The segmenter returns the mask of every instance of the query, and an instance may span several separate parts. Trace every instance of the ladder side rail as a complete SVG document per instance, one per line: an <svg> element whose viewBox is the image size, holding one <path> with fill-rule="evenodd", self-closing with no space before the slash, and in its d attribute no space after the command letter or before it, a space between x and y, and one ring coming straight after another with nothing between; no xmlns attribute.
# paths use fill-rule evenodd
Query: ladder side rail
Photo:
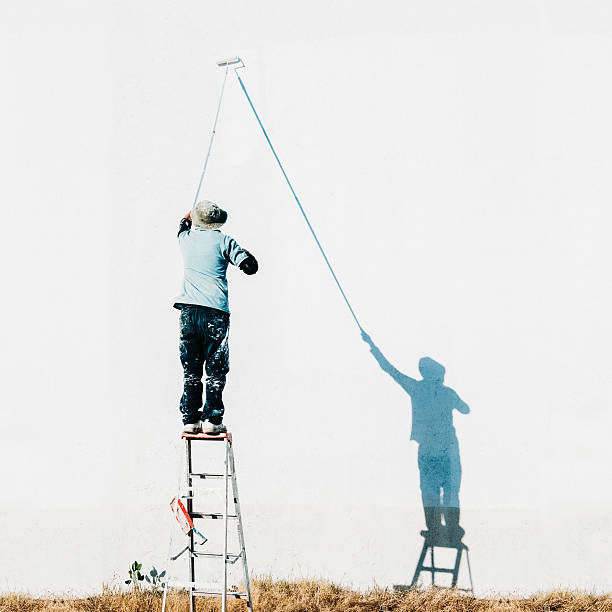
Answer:
<svg viewBox="0 0 612 612"><path fill-rule="evenodd" d="M462 555L462 551L463 551L462 547L458 547L456 555L455 565L452 573L453 575L451 587L454 588L456 587L458 579L460 566Z"/></svg>
<svg viewBox="0 0 612 612"><path fill-rule="evenodd" d="M435 586L435 572L434 551L434 546L432 542L430 549L431 555L431 565L432 569L431 574L431 582L432 586Z"/></svg>
<svg viewBox="0 0 612 612"><path fill-rule="evenodd" d="M195 555L194 557L195 547L193 528L189 534L189 573L191 585L189 592L189 608L190 612L195 612L195 598L194 594L196 578L195 577ZM192 470L191 440L187 438L185 441L186 445L186 458L187 480L188 495L187 500L187 510L190 516L193 511L193 485L191 476Z"/></svg>
<svg viewBox="0 0 612 612"><path fill-rule="evenodd" d="M228 510L229 482L229 449L230 447L229 440L225 440L224 480L225 496L224 517L223 515L224 527L223 562L223 579L222 602L222 612L226 612L227 608L227 564L228 542Z"/></svg>
<svg viewBox="0 0 612 612"><path fill-rule="evenodd" d="M472 577L471 567L469 554L469 550L466 545L465 549L469 575L470 583L470 584L472 595L474 594L474 589Z"/></svg>
<svg viewBox="0 0 612 612"><path fill-rule="evenodd" d="M163 568L166 572L166 579L164 585L161 612L165 612L167 601L167 597L170 586L171 579L170 570L170 563L175 560L189 548L187 545L177 556L172 557L172 549L174 541L174 518L173 513L169 515L170 531L170 535L166 560L165 567ZM178 464L177 487L176 497L180 498L181 483L183 468L183 460L181 459Z"/></svg>
<svg viewBox="0 0 612 612"><path fill-rule="evenodd" d="M162 605L161 612L165 612L166 602L167 602L168 584L168 580L166 580L163 593Z"/></svg>
<svg viewBox="0 0 612 612"><path fill-rule="evenodd" d="M410 588L414 587L417 585L422 569L428 546L426 541L424 541L423 545L415 571Z"/></svg>
<svg viewBox="0 0 612 612"><path fill-rule="evenodd" d="M247 606L250 611L253 609L252 604L251 592L245 542L239 496L237 483L235 463L232 444L230 446L229 453L232 478L232 485L237 523L240 550L242 557L242 561L245 584L245 588L247 595Z"/></svg>

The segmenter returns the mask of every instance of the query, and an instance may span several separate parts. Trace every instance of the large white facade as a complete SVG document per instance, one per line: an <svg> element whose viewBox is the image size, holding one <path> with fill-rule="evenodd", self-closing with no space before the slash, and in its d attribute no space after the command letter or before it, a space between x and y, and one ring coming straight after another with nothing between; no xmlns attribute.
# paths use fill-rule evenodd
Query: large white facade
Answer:
<svg viewBox="0 0 612 612"><path fill-rule="evenodd" d="M177 350L177 314L170 305L179 288L181 261L175 238L179 218L191 207L222 78L215 59L239 53L248 66L241 74L365 330L395 367L416 378L418 358L428 355L446 366L446 382L470 405L471 414L455 416L463 469L462 516L477 592L528 592L560 586L610 590L612 493L610 488L611 364L610 210L612 17L607 2L441 2L246 3L144 2L4 8L2 46L10 104L3 113L3 168L12 167L3 186L4 218L3 392L0 586L4 589L94 591L137 560L160 567L166 553L170 499L176 482L181 374ZM231 367L226 394L227 422L234 434L250 564L255 574L323 577L359 586L388 585L410 581L424 528L408 395L378 368L344 306L237 84L230 79L203 194L230 211L226 230L259 258L260 272L252 278L230 269Z"/></svg>

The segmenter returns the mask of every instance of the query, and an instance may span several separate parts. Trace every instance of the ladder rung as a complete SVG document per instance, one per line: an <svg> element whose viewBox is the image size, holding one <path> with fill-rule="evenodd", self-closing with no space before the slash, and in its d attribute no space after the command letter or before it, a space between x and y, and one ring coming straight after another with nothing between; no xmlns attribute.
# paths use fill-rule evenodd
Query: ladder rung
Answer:
<svg viewBox="0 0 612 612"><path fill-rule="evenodd" d="M196 596L222 596L222 592L220 591L197 590L193 590L192 593ZM227 598L231 597L239 599L244 599L248 598L247 593L237 592L231 592L227 591Z"/></svg>
<svg viewBox="0 0 612 612"><path fill-rule="evenodd" d="M437 573L439 572L444 573L449 573L454 574L456 570L447 568L441 568L426 566L422 566L420 571L427 571Z"/></svg>
<svg viewBox="0 0 612 612"><path fill-rule="evenodd" d="M212 513L194 512L190 513L191 518L206 519L223 519L225 514L221 513ZM236 519L238 515L228 515L228 519Z"/></svg>
<svg viewBox="0 0 612 612"><path fill-rule="evenodd" d="M224 553L208 553L193 551L192 554L195 558L196 557L222 558ZM235 554L231 553L227 553L227 559L233 563L241 557L243 553Z"/></svg>
<svg viewBox="0 0 612 612"><path fill-rule="evenodd" d="M195 478L206 479L219 479L226 478L224 474L195 473L191 473L190 472L189 477ZM230 474L228 474L228 478L230 478L233 476Z"/></svg>

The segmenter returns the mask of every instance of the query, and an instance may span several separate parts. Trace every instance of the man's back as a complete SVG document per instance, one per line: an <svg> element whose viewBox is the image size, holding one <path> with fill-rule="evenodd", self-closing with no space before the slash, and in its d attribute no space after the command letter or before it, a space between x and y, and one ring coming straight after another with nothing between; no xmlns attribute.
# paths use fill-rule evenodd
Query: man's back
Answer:
<svg viewBox="0 0 612 612"><path fill-rule="evenodd" d="M228 263L238 265L248 257L248 253L240 247L234 239L217 230L203 229L199 227L194 227L179 234L179 242L184 262L184 279L181 295L175 299L176 304L188 304L205 306L229 312L227 278L226 274Z"/></svg>

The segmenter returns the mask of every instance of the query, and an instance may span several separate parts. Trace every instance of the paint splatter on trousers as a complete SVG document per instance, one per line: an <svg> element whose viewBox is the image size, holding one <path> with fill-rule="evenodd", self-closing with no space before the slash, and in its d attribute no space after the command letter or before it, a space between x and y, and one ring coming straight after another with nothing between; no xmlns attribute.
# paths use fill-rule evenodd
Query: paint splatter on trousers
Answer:
<svg viewBox="0 0 612 612"><path fill-rule="evenodd" d="M224 412L222 394L226 381L226 375L229 370L229 350L228 346L229 324L229 313L203 306L191 305L179 305L181 310L180 315L180 357L184 372L184 389L180 402L183 424L194 423L201 419L207 419L216 424L221 424ZM202 380L204 369L206 373L206 400L201 413L204 386Z"/></svg>

